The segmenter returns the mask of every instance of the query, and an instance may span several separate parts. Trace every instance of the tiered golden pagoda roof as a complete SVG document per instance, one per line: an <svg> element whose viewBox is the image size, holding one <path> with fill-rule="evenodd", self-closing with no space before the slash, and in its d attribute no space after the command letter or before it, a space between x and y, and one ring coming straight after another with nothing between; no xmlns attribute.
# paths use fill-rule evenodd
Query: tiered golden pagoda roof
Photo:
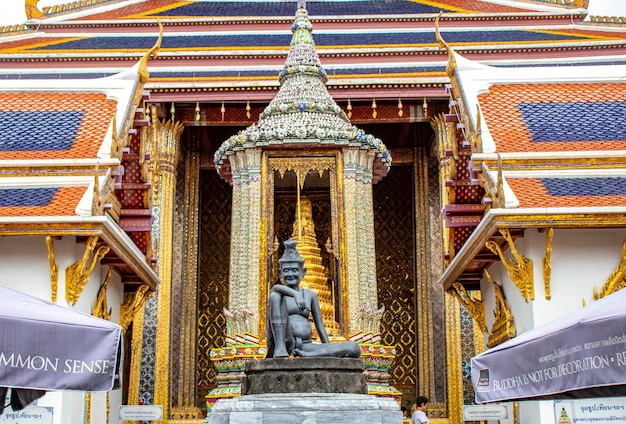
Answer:
<svg viewBox="0 0 626 424"><path fill-rule="evenodd" d="M339 147L344 146L355 146L372 151L375 155L374 164L374 180L376 181L385 176L391 164L391 155L382 141L352 125L348 117L332 98L325 85L329 77L320 62L311 33L313 28L309 20L307 10L301 4L291 29L293 33L290 50L279 78L281 86L276 96L260 115L258 122L226 140L215 154L216 166L222 177L229 180L230 176L229 156L233 155L235 151L250 148L258 148L273 149L286 147L300 149Z"/></svg>

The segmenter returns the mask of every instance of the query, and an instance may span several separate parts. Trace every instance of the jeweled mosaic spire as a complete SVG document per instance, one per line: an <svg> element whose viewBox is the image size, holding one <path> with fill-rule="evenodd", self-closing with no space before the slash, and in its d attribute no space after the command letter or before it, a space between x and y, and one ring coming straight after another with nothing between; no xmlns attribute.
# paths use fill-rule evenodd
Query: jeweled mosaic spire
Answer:
<svg viewBox="0 0 626 424"><path fill-rule="evenodd" d="M381 140L352 125L344 111L338 106L329 93L326 84L328 77L319 60L312 34L313 27L309 19L304 1L300 1L291 30L293 34L289 51L284 66L279 75L280 89L276 96L260 115L259 121L225 141L216 152L214 160L222 178L229 179L227 162L234 149L284 145L291 149L300 147L309 149L315 145L334 146L359 145L377 152L376 159L385 171L391 166L391 155Z"/></svg>

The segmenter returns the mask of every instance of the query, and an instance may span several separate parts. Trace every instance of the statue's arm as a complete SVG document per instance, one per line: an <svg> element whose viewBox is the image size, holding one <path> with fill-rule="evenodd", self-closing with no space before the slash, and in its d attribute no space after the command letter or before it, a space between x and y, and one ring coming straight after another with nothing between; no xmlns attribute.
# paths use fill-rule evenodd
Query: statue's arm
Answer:
<svg viewBox="0 0 626 424"><path fill-rule="evenodd" d="M312 291L309 291L311 298L311 312L315 326L317 330L318 335L322 343L329 343L329 339L324 325L318 298L316 293Z"/></svg>
<svg viewBox="0 0 626 424"><path fill-rule="evenodd" d="M298 291L291 288L285 285L279 284L275 284L271 289L271 291L279 293L284 296L288 296L293 297L298 307L302 309L306 306L302 294Z"/></svg>

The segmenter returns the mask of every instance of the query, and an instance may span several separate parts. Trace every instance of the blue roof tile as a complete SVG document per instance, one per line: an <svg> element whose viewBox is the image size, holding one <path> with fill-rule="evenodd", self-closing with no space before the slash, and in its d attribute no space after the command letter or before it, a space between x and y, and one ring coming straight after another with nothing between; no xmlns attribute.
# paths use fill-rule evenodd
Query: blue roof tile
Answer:
<svg viewBox="0 0 626 424"><path fill-rule="evenodd" d="M626 178L620 177L609 177L601 178L595 177L593 178L542 178L539 179L550 195L555 196L621 196L626 195Z"/></svg>
<svg viewBox="0 0 626 424"><path fill-rule="evenodd" d="M4 152L15 151L34 151L69 150L75 141L83 116L83 111L0 111L0 151Z"/></svg>
<svg viewBox="0 0 626 424"><path fill-rule="evenodd" d="M604 101L600 102L567 102L553 103L549 102L535 103L520 103L518 107L526 124L533 142L566 142L626 140L626 129L622 124L626 111L626 102L615 102Z"/></svg>
<svg viewBox="0 0 626 424"><path fill-rule="evenodd" d="M333 17L358 14L365 15L410 14L427 13L438 13L442 10L454 10L443 6L431 6L404 0L369 1L332 1L307 1L306 6L310 16L329 16ZM294 13L293 7L285 7L284 2L195 2L149 15L152 16L273 16L282 16L291 18Z"/></svg>
<svg viewBox="0 0 626 424"><path fill-rule="evenodd" d="M0 189L0 207L33 206L45 206L51 203L58 189L54 187L50 188L30 188L24 189L20 188L12 189Z"/></svg>
<svg viewBox="0 0 626 424"><path fill-rule="evenodd" d="M245 77L277 77L279 71L279 67L273 70L239 70L235 69L225 70L189 70L163 71L155 70L150 72L151 79L168 78L213 78L226 77L230 78ZM389 67L347 68L340 68L324 67L329 75L334 76L362 74L386 74L384 75L395 74L402 75L410 73L445 72L445 65L440 66ZM67 79L88 79L99 78L112 75L115 73L96 73L90 72L69 74L59 72L43 73L29 73L28 69L17 74L13 73L4 74L0 69L0 80Z"/></svg>
<svg viewBox="0 0 626 424"><path fill-rule="evenodd" d="M199 49L233 47L248 49L252 47L289 46L292 38L291 34L201 34L197 35L164 35L161 49L175 49L192 48ZM421 45L437 43L434 31L430 32L389 32L333 34L319 32L314 34L315 43L318 47L323 46L386 45ZM556 34L518 30L498 30L494 31L455 31L443 32L442 36L447 42L452 44L514 42L558 41L586 38L574 35ZM109 50L132 49L142 50L151 48L154 43L154 36L129 37L125 36L113 36L111 37L95 37L61 41L57 43L32 48L37 51L56 50Z"/></svg>

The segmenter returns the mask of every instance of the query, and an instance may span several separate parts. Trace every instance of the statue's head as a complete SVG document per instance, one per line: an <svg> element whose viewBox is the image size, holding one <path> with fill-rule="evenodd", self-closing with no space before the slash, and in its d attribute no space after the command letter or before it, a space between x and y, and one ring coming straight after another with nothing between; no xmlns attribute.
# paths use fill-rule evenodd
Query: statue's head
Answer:
<svg viewBox="0 0 626 424"><path fill-rule="evenodd" d="M279 275L288 286L298 286L301 280L306 273L306 268L304 268L304 259L299 254L296 248L297 242L291 238L284 242L285 249L282 257L278 260L279 264Z"/></svg>

